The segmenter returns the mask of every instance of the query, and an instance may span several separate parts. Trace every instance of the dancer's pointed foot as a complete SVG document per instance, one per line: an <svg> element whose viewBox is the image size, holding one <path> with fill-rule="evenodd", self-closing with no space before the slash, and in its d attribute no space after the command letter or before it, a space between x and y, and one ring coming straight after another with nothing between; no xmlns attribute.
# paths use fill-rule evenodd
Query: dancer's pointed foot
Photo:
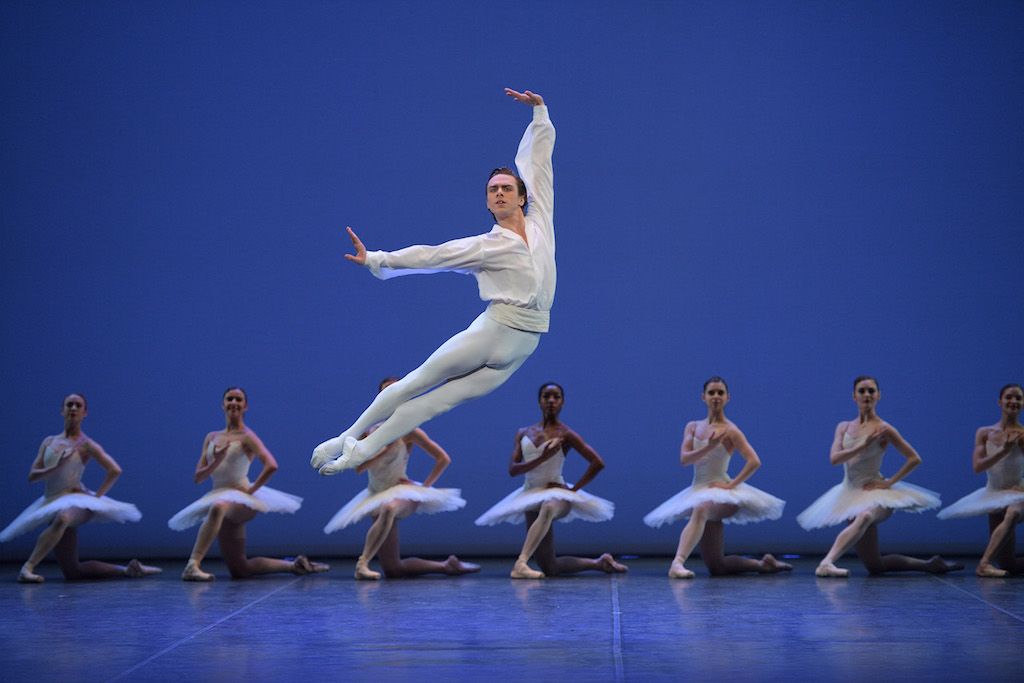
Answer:
<svg viewBox="0 0 1024 683"><path fill-rule="evenodd" d="M988 578L994 578L1005 577L1009 575L1009 572L998 568L987 562L981 562L977 567L976 572L979 577Z"/></svg>
<svg viewBox="0 0 1024 683"><path fill-rule="evenodd" d="M777 560L772 554L765 554L761 560L761 563L764 568L765 573L776 573L782 571L792 571L792 567L790 564Z"/></svg>
<svg viewBox="0 0 1024 683"><path fill-rule="evenodd" d="M597 561L600 569L606 573L623 573L628 572L628 568L626 565L616 562L611 554L605 553L600 556Z"/></svg>
<svg viewBox="0 0 1024 683"><path fill-rule="evenodd" d="M44 577L33 572L34 567L27 562L25 562L21 568L17 581L20 583L41 583L45 581Z"/></svg>
<svg viewBox="0 0 1024 683"><path fill-rule="evenodd" d="M445 572L448 575L459 575L479 572L481 569L480 565L462 561L454 555L450 555L444 563L446 567Z"/></svg>
<svg viewBox="0 0 1024 683"><path fill-rule="evenodd" d="M695 578L695 574L693 571L686 569L682 561L677 559L672 562L669 573L669 578L680 579L691 579Z"/></svg>
<svg viewBox="0 0 1024 683"><path fill-rule="evenodd" d="M849 577L850 573L848 569L840 568L836 567L833 563L827 563L823 562L815 569L815 575L824 578L844 578Z"/></svg>
<svg viewBox="0 0 1024 683"><path fill-rule="evenodd" d="M950 562L946 561L938 555L934 555L926 561L925 571L932 573L942 574L954 571L958 571L964 568L963 564L956 562Z"/></svg>
<svg viewBox="0 0 1024 683"><path fill-rule="evenodd" d="M316 573L321 573L329 570L329 565L325 563L311 562L305 555L298 555L293 561L292 573L301 576Z"/></svg>
<svg viewBox="0 0 1024 683"><path fill-rule="evenodd" d="M124 576L131 578L138 578L150 575L156 575L162 573L162 569L158 567L146 565L142 564L139 560L133 558L124 569Z"/></svg>
<svg viewBox="0 0 1024 683"><path fill-rule="evenodd" d="M367 560L360 558L357 561L354 576L355 580L369 580L376 581L381 579L381 573L369 569Z"/></svg>
<svg viewBox="0 0 1024 683"><path fill-rule="evenodd" d="M342 453L339 457L323 465L319 470L320 475L328 476L336 474L344 470L357 467L365 458L356 452L356 448L358 441L353 437L347 437L344 442Z"/></svg>
<svg viewBox="0 0 1024 683"><path fill-rule="evenodd" d="M199 568L199 564L193 560L189 560L182 574L182 580L189 582L207 582L214 581L216 577L212 574L204 572Z"/></svg>
<svg viewBox="0 0 1024 683"><path fill-rule="evenodd" d="M546 576L541 572L530 568L525 560L517 559L511 572L510 577L516 579L542 579Z"/></svg>
<svg viewBox="0 0 1024 683"><path fill-rule="evenodd" d="M326 464L337 457L342 453L345 437L343 434L327 440L316 447L313 451L310 463L313 468L319 470Z"/></svg>

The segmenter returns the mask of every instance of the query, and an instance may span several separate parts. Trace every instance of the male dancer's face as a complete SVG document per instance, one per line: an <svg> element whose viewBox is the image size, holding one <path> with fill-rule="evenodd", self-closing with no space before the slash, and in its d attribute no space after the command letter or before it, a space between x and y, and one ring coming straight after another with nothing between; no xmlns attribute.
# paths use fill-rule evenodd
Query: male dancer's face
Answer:
<svg viewBox="0 0 1024 683"><path fill-rule="evenodd" d="M519 194L517 181L514 177L504 174L498 174L489 179L486 189L486 201L488 210L494 215L496 222L509 217L520 211L526 200Z"/></svg>

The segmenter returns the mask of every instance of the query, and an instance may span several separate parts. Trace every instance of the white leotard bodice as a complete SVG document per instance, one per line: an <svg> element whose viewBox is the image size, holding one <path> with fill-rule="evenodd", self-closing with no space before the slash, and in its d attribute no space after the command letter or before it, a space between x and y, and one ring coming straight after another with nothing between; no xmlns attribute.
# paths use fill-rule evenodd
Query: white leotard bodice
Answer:
<svg viewBox="0 0 1024 683"><path fill-rule="evenodd" d="M727 473L728 467L732 456L720 442L712 451L694 463L694 486L706 486L713 482L728 482L732 480ZM694 449L698 450L708 444L707 440L702 440L695 437L693 441Z"/></svg>
<svg viewBox="0 0 1024 683"><path fill-rule="evenodd" d="M244 450L241 441L232 441L228 447L227 453L220 464L211 475L213 488L249 488L250 484L247 477L251 462ZM214 443L212 439L207 450L207 459L213 459Z"/></svg>
<svg viewBox="0 0 1024 683"><path fill-rule="evenodd" d="M844 463L844 484L859 488L869 481L884 479L880 473L880 466L885 451L885 447L882 441L877 441ZM843 439L843 448L847 449L868 438L867 436L855 438L844 432Z"/></svg>
<svg viewBox="0 0 1024 683"><path fill-rule="evenodd" d="M565 483L562 474L565 458L565 453L563 449L546 461L525 474L525 481L524 488L528 489L545 487L550 483ZM533 444L529 437L524 435L521 441L521 448L524 462L529 462L539 457L543 452L547 440L538 446Z"/></svg>
<svg viewBox="0 0 1024 683"><path fill-rule="evenodd" d="M1024 478L1024 455L1018 443L1009 454L987 470L987 488L1000 490L1018 486ZM996 445L990 439L986 443L986 451L990 456L1002 448L1002 445Z"/></svg>
<svg viewBox="0 0 1024 683"><path fill-rule="evenodd" d="M374 493L380 492L397 485L401 480L406 478L406 473L409 456L409 451L403 440L399 439L386 447L388 452L375 461L367 471L369 478L369 490Z"/></svg>
<svg viewBox="0 0 1024 683"><path fill-rule="evenodd" d="M45 498L50 499L71 491L81 490L81 480L85 465L80 454L74 452L67 463L45 481ZM43 461L44 467L51 467L57 463L61 453L64 449L60 451L53 450L48 444L44 452Z"/></svg>

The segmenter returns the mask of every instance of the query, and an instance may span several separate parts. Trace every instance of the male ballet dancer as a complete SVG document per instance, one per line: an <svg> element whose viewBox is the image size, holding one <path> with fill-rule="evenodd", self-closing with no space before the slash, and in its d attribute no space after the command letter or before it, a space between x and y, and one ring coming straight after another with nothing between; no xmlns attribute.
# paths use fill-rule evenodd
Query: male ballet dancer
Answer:
<svg viewBox="0 0 1024 683"><path fill-rule="evenodd" d="M504 383L536 349L542 332L546 332L557 279L554 255L552 151L556 134L542 97L527 90L522 93L506 88L506 95L533 107L533 118L520 143L515 161L519 176L506 167L493 170L486 186L486 204L496 223L490 233L455 240L436 246L413 246L393 252L368 251L351 228L347 228L356 252L344 257L366 267L381 280L400 275L449 271L473 274L477 278L480 298L489 302L487 309L466 329L445 342L422 365L382 391L350 428L314 448L310 464L326 476L354 467L425 422L465 402L485 395ZM364 439L359 438L369 427L380 422L380 426Z"/></svg>

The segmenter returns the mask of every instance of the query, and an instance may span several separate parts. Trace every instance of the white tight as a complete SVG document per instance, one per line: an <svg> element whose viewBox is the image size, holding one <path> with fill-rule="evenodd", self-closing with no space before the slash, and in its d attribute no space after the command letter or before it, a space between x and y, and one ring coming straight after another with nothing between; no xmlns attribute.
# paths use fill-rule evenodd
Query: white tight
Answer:
<svg viewBox="0 0 1024 683"><path fill-rule="evenodd" d="M360 458L371 456L385 446L404 436L423 423L463 403L488 394L506 381L534 351L539 343L540 333L517 330L494 321L484 312L467 329L457 334L443 344L419 367L383 390L352 426L342 433L339 444L348 436L357 438L371 426L383 420L377 429L356 445L355 455Z"/></svg>

